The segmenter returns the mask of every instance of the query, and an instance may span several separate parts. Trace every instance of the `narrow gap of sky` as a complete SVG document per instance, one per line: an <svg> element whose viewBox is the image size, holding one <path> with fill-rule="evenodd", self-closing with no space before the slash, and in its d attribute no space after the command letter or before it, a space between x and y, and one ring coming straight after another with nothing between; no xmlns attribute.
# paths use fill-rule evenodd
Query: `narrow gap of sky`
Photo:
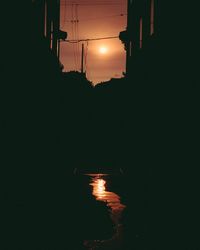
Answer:
<svg viewBox="0 0 200 250"><path fill-rule="evenodd" d="M61 0L61 29L68 33L68 40L94 38L115 36L119 36L120 31L125 30L127 22L127 0L112 0L108 1L102 0L76 0L78 1ZM118 78L122 77L125 70L125 53L124 46L119 39L112 39L106 40L84 42L85 56L84 62L86 62L85 67L87 78L95 84L101 82L109 80L112 78ZM64 66L64 71L80 71L81 65L81 44L61 43L61 61Z"/></svg>

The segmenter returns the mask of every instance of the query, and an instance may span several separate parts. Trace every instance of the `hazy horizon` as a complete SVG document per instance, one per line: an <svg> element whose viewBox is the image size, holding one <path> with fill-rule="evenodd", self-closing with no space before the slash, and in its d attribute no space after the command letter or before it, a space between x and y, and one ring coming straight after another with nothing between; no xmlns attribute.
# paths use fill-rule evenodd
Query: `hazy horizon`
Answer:
<svg viewBox="0 0 200 250"><path fill-rule="evenodd" d="M68 40L85 39L119 36L119 32L126 29L127 10L126 1L103 1L99 0L94 2L90 0L81 0L73 2L73 4L69 1L61 0L61 29L68 33ZM125 70L125 62L126 54L123 45L120 40L116 38L117 39L84 42L86 60L84 58L84 64L86 62L86 67L85 67L87 78L95 84L109 80L112 78L118 78L122 77ZM80 71L81 65L81 49L82 41L79 45L63 42L61 43L60 58L61 62L64 66L64 71ZM105 53L101 53L101 48L106 48ZM79 22L70 22L73 20L79 20Z"/></svg>

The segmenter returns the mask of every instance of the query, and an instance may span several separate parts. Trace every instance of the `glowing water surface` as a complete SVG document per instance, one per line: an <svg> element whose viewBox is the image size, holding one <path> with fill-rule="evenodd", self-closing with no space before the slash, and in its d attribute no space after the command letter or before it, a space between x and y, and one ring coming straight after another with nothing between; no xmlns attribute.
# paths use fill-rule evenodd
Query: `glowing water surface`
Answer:
<svg viewBox="0 0 200 250"><path fill-rule="evenodd" d="M111 210L111 218L114 222L116 225L117 223L118 225L121 214L125 207L121 202L120 196L118 194L106 190L106 181L104 177L106 175L102 175L98 174L99 175L93 175L91 181L90 185L93 187L93 195L95 196L96 200L102 201L106 203L107 203L107 205Z"/></svg>
<svg viewBox="0 0 200 250"><path fill-rule="evenodd" d="M120 246L123 240L123 226L120 222L123 210L124 210L126 206L125 205L121 203L121 200L119 195L113 192L106 190L107 182L106 177L109 175L103 174L86 174L91 177L89 185L93 187L92 194L96 199L96 200L100 201L105 202L107 206L110 211L110 216L115 226L115 232L112 238L108 240L102 241L85 241L85 244L89 250L104 249L109 249L109 250L118 248L115 246Z"/></svg>

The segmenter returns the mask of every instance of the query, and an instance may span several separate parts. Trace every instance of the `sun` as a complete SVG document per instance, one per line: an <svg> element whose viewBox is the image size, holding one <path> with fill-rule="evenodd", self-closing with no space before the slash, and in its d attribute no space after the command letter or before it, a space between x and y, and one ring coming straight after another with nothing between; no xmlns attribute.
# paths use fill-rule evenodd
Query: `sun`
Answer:
<svg viewBox="0 0 200 250"><path fill-rule="evenodd" d="M99 53L102 54L106 54L108 51L109 50L105 47L100 47L99 49Z"/></svg>

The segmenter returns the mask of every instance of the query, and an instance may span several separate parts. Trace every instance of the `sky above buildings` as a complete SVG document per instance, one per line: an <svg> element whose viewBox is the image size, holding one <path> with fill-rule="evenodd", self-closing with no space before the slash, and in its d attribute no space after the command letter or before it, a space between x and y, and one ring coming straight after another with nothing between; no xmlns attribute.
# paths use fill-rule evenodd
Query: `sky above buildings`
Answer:
<svg viewBox="0 0 200 250"><path fill-rule="evenodd" d="M67 31L68 35L67 40L88 39L110 37L114 37L119 36L119 32L126 29L127 11L127 0L77 0L73 1L69 0L61 0L61 30ZM82 43L84 44L84 68L86 71L87 78L95 84L101 82L106 81L112 78L121 78L125 69L125 53L124 46L118 38L114 39L103 40L76 43L61 42L60 59L64 67L64 71L80 71L81 67L81 49Z"/></svg>

